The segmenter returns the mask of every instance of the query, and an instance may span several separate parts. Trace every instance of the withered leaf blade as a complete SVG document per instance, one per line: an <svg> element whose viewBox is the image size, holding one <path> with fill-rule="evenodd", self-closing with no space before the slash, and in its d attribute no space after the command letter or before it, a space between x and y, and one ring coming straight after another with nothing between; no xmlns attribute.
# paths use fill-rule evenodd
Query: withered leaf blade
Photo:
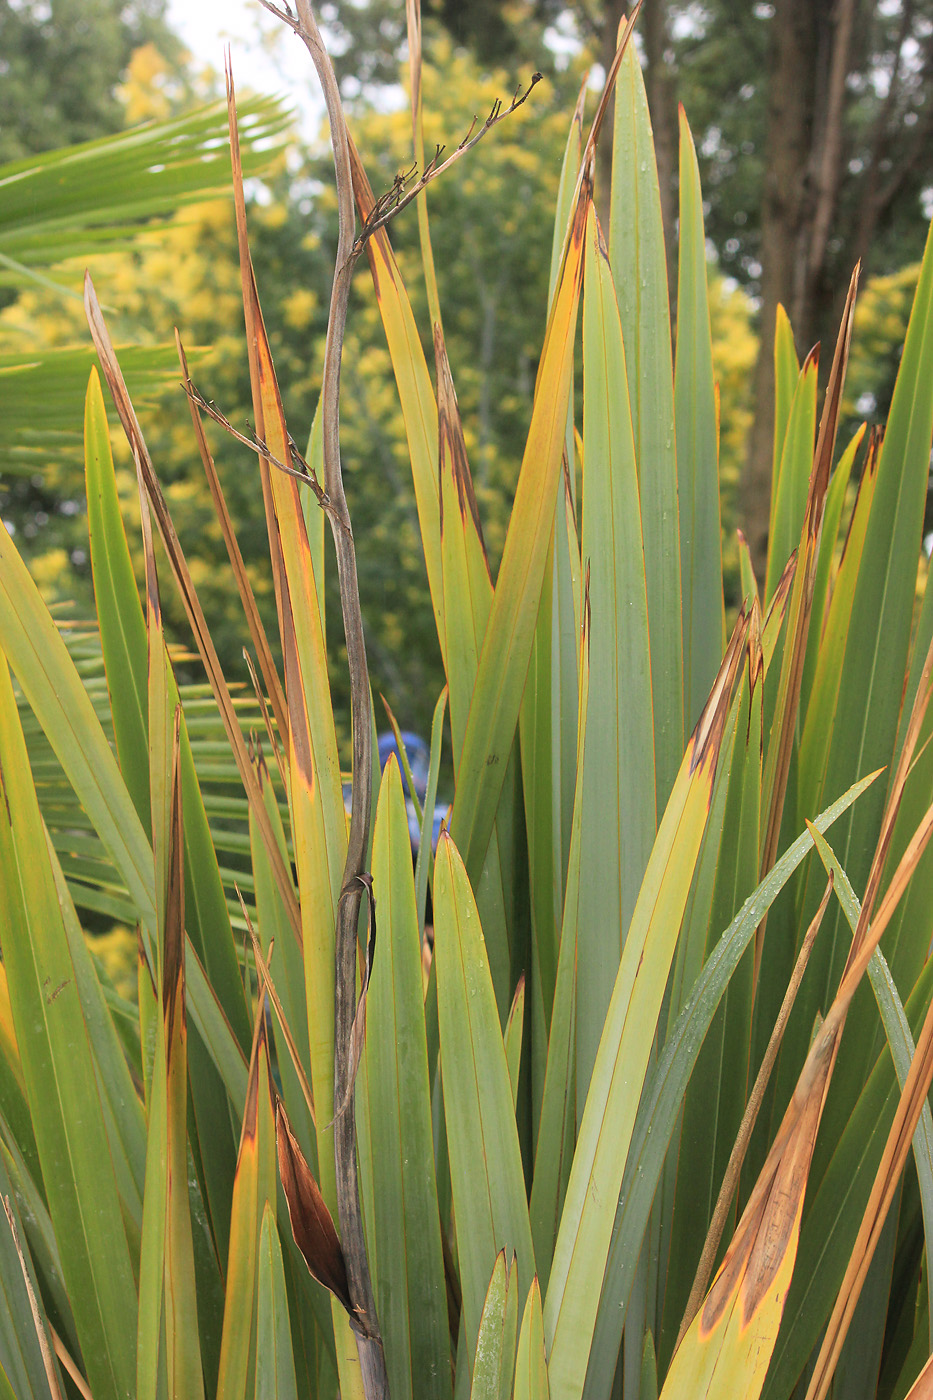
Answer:
<svg viewBox="0 0 933 1400"><path fill-rule="evenodd" d="M284 1107L279 1103L276 1110L276 1140L279 1171L285 1194L294 1238L313 1277L334 1294L355 1323L356 1313L351 1303L344 1256L334 1223L317 1183L292 1132Z"/></svg>
<svg viewBox="0 0 933 1400"><path fill-rule="evenodd" d="M85 273L85 312L96 350L127 439L142 473L150 505L155 516L169 562L176 580L200 656L212 688L237 767L265 844L278 887L296 935L300 939L300 914L290 875L286 868L249 760L240 725L213 640L179 540L134 411L90 275Z"/></svg>

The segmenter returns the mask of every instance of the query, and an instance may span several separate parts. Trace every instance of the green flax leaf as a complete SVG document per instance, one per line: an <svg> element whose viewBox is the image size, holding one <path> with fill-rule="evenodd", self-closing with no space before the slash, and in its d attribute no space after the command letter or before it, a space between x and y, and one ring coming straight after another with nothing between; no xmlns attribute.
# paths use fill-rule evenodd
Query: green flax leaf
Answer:
<svg viewBox="0 0 933 1400"><path fill-rule="evenodd" d="M535 1269L521 1158L507 1064L492 984L474 897L462 862L450 836L441 836L435 867L435 947L441 1063L466 1336L464 1343L474 1354L485 1296L497 1254L504 1248L516 1255L520 1291L527 1294Z"/></svg>
<svg viewBox="0 0 933 1400"><path fill-rule="evenodd" d="M431 1096L425 1032L421 952L408 826L398 764L393 754L384 769L374 834L373 861L373 895L378 911L379 939L368 993L366 1045L360 1072L357 1117L365 1125L374 1177L372 1216L367 1220L377 1305L391 1393L395 1400L414 1396L450 1400L450 1342L437 1195L433 1171Z"/></svg>
<svg viewBox="0 0 933 1400"><path fill-rule="evenodd" d="M93 1054L80 1002L76 969L70 951L6 659L0 663L0 879L4 892L4 918L0 936L24 1078L42 1167L43 1179L90 1384L99 1400L131 1395L135 1384L136 1289L104 1119Z"/></svg>
<svg viewBox="0 0 933 1400"><path fill-rule="evenodd" d="M702 198L695 149L683 107L680 111L680 244L674 384L680 525L681 574L683 591L683 663L685 719L688 730L696 721L711 685L722 646L724 626L718 467L718 425L714 386Z"/></svg>

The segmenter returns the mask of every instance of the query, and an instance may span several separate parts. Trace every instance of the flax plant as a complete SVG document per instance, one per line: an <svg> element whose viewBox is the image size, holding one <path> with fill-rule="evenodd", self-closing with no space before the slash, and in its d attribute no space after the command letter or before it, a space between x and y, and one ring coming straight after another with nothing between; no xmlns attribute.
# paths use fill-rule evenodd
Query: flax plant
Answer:
<svg viewBox="0 0 933 1400"><path fill-rule="evenodd" d="M351 137L312 8L301 0L295 13L268 5L308 48L327 100L338 196L338 241L319 415L302 456L277 383L250 256L232 78L227 103L255 431L243 435L265 507L283 674L259 618L211 453L232 427L180 358L194 432L242 599L256 695L249 734L221 667L90 277L84 304L100 367L137 465L146 589L140 602L119 507L100 377L92 371L84 411L89 533L106 696L87 671L88 634L69 643L51 619L6 530L0 530L0 1184L10 1228L0 1229L0 1397L298 1397L568 1400L925 1395L933 1374L927 1257L933 1218L932 894L933 589L916 602L933 419L933 250L925 254L886 431L836 442L858 283L853 275L819 416L815 351L799 365L787 317L778 316L770 552L764 581L741 548L744 603L735 618L723 606L718 447L702 200L690 127L681 113L679 267L673 344L658 182L645 90L627 22L587 135L584 92L571 119L555 221L549 317L502 563L492 578L440 316L425 192L443 219L443 180L530 93L536 79L424 162L419 4L407 0L415 169L376 197ZM446 684L437 701L415 867L399 762L377 769L352 520L340 463L340 361L351 279L368 262L398 388ZM239 846L215 825L203 693L178 688L162 630L160 556L181 592L239 792L221 808L241 821ZM138 1003L117 995L83 937L80 914L108 895L138 929ZM327 670L323 593L338 588L352 688L352 803L347 815ZM432 327L417 327L390 241L391 222L416 200ZM615 92L608 229L594 205L597 142ZM432 850L432 813L445 744L455 777L449 818ZM229 849L249 854L250 874L231 875Z"/></svg>

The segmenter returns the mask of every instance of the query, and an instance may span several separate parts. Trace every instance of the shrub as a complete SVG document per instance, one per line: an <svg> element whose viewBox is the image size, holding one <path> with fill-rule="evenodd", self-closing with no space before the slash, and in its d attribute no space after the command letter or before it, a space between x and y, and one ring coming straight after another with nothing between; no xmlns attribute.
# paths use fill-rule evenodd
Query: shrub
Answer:
<svg viewBox="0 0 933 1400"><path fill-rule="evenodd" d="M114 749L76 664L5 532L0 532L0 644L18 685L0 667L0 946L0 1180L12 1229L0 1235L0 1394L37 1397L63 1382L98 1400L127 1395L528 1397L789 1395L793 1392L902 1395L927 1364L931 1307L924 1256L933 1200L930 858L932 594L913 615L933 419L933 252L924 257L886 433L868 443L844 550L836 550L845 495L864 433L834 452L856 290L853 278L817 431L816 360L798 366L786 317L779 323L771 547L763 593L741 548L745 604L726 635L717 465L718 432L701 199L692 139L682 116L676 350L673 362L657 180L640 66L623 40L608 82L617 92L608 235L592 203L595 150L604 104L584 142L581 104L571 123L556 221L551 306L528 438L498 577L491 580L432 283L428 220L419 206L436 350L433 383L388 239L387 223L441 167L441 155L376 201L348 137L314 21L305 2L290 21L310 46L329 101L342 222L320 417L306 464L286 427L250 264L232 92L234 183L256 434L285 672L277 676L217 488L255 657L265 733L244 736L89 280L85 300L94 341L138 469L147 591L141 608L120 513L100 383L92 373L84 418L91 552ZM374 803L373 727L350 522L339 469L339 360L350 275L365 250L374 280L406 425L428 582L448 684L436 705L420 849L414 870L399 765L389 759ZM152 515L188 614L247 803L250 874L232 914L208 770L164 647ZM81 936L76 859L101 843L138 927L138 1009L115 994ZM353 692L353 808L347 825L323 638L324 516L331 524ZM82 845L34 778L20 715L28 708L41 726L92 828ZM435 855L429 838L447 713L456 790ZM582 300L582 423L572 418L576 326ZM186 372L196 438L211 478L202 399Z"/></svg>

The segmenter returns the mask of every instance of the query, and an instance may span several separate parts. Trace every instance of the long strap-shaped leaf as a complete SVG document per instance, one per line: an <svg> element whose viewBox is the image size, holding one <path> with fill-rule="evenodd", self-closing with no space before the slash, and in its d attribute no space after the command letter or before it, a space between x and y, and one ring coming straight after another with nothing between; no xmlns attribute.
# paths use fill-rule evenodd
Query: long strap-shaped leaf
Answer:
<svg viewBox="0 0 933 1400"><path fill-rule="evenodd" d="M40 1342L31 1300L25 1281L27 1274L38 1309L39 1324L47 1336L48 1324L39 1298L34 1266L30 1258L21 1214L6 1169L0 1159L0 1199L9 1215L0 1232L0 1273L5 1285L0 1296L0 1394L4 1400L44 1400L50 1390L55 1394L49 1380L47 1356L48 1348ZM13 1234L12 1225L17 1227L18 1245Z"/></svg>
<svg viewBox="0 0 933 1400"><path fill-rule="evenodd" d="M910 1025L887 962L880 948L876 948L868 969L868 974L878 1006L899 1085L903 1093L916 1048ZM933 1246L933 1115L926 1103L921 1110L920 1122L914 1134L913 1146L924 1228L924 1238ZM814 841L824 866L833 871L836 893L853 933L857 927L860 914L860 904L836 856L822 834L814 833ZM928 1294L928 1309L933 1307L933 1299Z"/></svg>
<svg viewBox="0 0 933 1400"><path fill-rule="evenodd" d="M526 1294L536 1270L510 1081L491 978L475 901L465 869L451 837L442 834L435 863L435 951L441 1062L466 1338L469 1355L475 1351L486 1291L497 1254L503 1247L516 1254L521 1292Z"/></svg>
<svg viewBox="0 0 933 1400"><path fill-rule="evenodd" d="M520 717L521 773L524 797L532 926L537 967L534 998L540 993L548 1026L554 995L566 862L575 782L578 678L580 569L573 487L577 473L568 468L574 457L573 406L568 411L564 482L558 493L553 535L546 565L534 641ZM555 211L549 284L549 307L560 272L562 247L583 153L583 120L586 92L585 82L579 93L564 152ZM533 1096L539 1100L540 1063L544 1052L536 1043L532 1064Z"/></svg>
<svg viewBox="0 0 933 1400"><path fill-rule="evenodd" d="M933 1390L933 1355L931 1355L914 1382L904 1400L929 1400Z"/></svg>
<svg viewBox="0 0 933 1400"><path fill-rule="evenodd" d="M878 478L880 438L873 435L862 470L842 557L833 583L827 618L822 629L821 644L815 654L813 679L808 706L800 740L800 780L798 802L799 810L808 810L808 806L818 800L823 788L840 694L842 665L849 636L856 586Z"/></svg>
<svg viewBox="0 0 933 1400"><path fill-rule="evenodd" d="M638 56L632 49L621 67L616 94L609 249L626 349L626 362L637 466L649 613L658 806L662 812L680 765L684 747L682 604L680 535L669 295L658 173L644 78Z"/></svg>
<svg viewBox="0 0 933 1400"><path fill-rule="evenodd" d="M319 600L308 537L295 477L276 468L268 476L271 505L267 515L285 662L286 696L290 730L290 792L292 827L299 887L321 1191L329 1209L336 1215L339 1201L350 1276L360 1288L366 1330L376 1326L357 1203L354 1106L334 1120L335 1068L340 1073L346 1051L340 1022L353 1016L352 947L348 987L346 938L337 943L338 924L345 933L349 907L359 908L359 893L343 888L347 858L347 833ZM248 244L233 83L228 73L228 100L241 278L248 337L253 400L259 428L272 456L288 468L291 463L290 440L261 310ZM368 682L362 697L357 694L355 670L366 667L362 635L347 629L348 613L343 609L354 691L354 811L362 811L359 795L371 778L365 762L359 765L358 739L370 726L358 713L359 703L369 705ZM354 1342L344 1315L334 1309L341 1387L349 1398L362 1384L355 1346L383 1361L379 1349L360 1333ZM325 472L329 455L337 473L326 481L334 510L340 509L343 487L331 450L336 446L336 397L329 413L326 389L322 401ZM346 604L346 587L356 588L354 561L350 581L337 539L342 601ZM352 532L343 514L336 517L335 534L345 530L352 554ZM349 1219L344 1208L351 1200L356 1207ZM348 1239L348 1218L354 1230Z"/></svg>
<svg viewBox="0 0 933 1400"><path fill-rule="evenodd" d="M590 657L588 597L585 592L579 670L578 728L576 738L577 768L566 892L541 1106L530 1205L530 1211L538 1279L546 1292L563 1201L570 1172L577 1125L574 1052L576 1011L578 903L580 899L581 843Z"/></svg>
<svg viewBox="0 0 933 1400"><path fill-rule="evenodd" d="M90 1044L78 993L78 980L71 956L7 663L4 656L0 661L0 880L3 891L2 949L24 1077L42 1168L43 1180L90 1385L99 1400L132 1394L135 1382L136 1291Z"/></svg>
<svg viewBox="0 0 933 1400"><path fill-rule="evenodd" d="M177 711L169 767L170 782L165 825L165 887L163 925L162 999L166 1085L165 1206L164 1302L168 1392L188 1400L196 1400L203 1395L203 1383L188 1178L187 1089L187 1054L182 807L178 762L178 718ZM165 655L160 636L158 650Z"/></svg>
<svg viewBox="0 0 933 1400"><path fill-rule="evenodd" d="M804 1196L813 1149L849 1006L878 942L933 831L933 811L931 807L904 856L873 921L869 923L874 898L866 897L839 990L810 1050L776 1138L704 1304L676 1352L661 1400L693 1400L697 1397L724 1397L739 1393L751 1400L760 1394L775 1343L796 1258ZM900 763L872 870L881 870L909 760L906 756ZM904 750L912 755L929 690L929 663ZM904 1152L908 1151L914 1124L905 1107L900 1127ZM917 1060L908 1087L920 1082L921 1066ZM919 1115L921 1102L912 1103Z"/></svg>
<svg viewBox="0 0 933 1400"><path fill-rule="evenodd" d="M116 762L73 661L2 521L0 521L0 647L5 653L21 687L94 826L117 865L141 921L154 932L155 922L151 849Z"/></svg>
<svg viewBox="0 0 933 1400"><path fill-rule="evenodd" d="M594 209L590 210L586 236L583 321L584 409L582 556L588 574L590 614L587 738L583 769L582 807L574 939L578 947L577 1000L587 1011L576 1020L576 1072L578 1105L583 1104L624 943L656 833L654 729L645 559L622 327L606 248Z"/></svg>
<svg viewBox="0 0 933 1400"><path fill-rule="evenodd" d="M218 102L167 122L142 126L63 149L36 154L0 168L0 252L23 262L58 263L64 258L81 256L82 250L98 252L126 238L128 224L161 213L174 213L182 202L204 198L208 191L227 187L228 173L224 152L218 141L224 130L224 109ZM252 174L268 163L269 152L252 149L258 143L279 135L287 124L287 116L278 101L254 97L245 113L251 149L247 157ZM20 269L24 276L30 276L29 268Z"/></svg>
<svg viewBox="0 0 933 1400"><path fill-rule="evenodd" d="M764 598L770 600L789 557L797 546L806 505L808 482L812 463L816 421L816 404L818 352L815 348L807 357L799 373L785 423L778 484L771 512L768 545L768 559ZM778 354L778 341L776 337L774 355Z"/></svg>
<svg viewBox="0 0 933 1400"><path fill-rule="evenodd" d="M202 609L124 381L91 279L85 278L85 307L89 325L105 376L127 438L140 463L147 494L174 574L197 645L215 696L241 779L263 835L282 895L295 929L299 929L299 914L290 875L284 865L249 760L247 749ZM105 828L98 826L105 843L109 844L107 832L112 826L112 820Z"/></svg>
<svg viewBox="0 0 933 1400"><path fill-rule="evenodd" d="M854 586L846 641L833 682L838 696L831 725L823 792L829 795L846 786L858 770L890 762L901 708L900 678L904 675L914 615L915 591L933 422L933 230L929 233L877 467L877 479L858 577ZM863 887L883 799L879 793L860 804L837 835L839 856L855 888ZM807 1036L816 1006L827 1001L848 941L836 915L824 958L818 960L800 993L798 1037ZM846 1114L865 1076L864 1055L871 1053L872 1037L859 1034L836 1075L841 1113ZM805 914L814 902L814 875L802 897ZM790 1066L782 1077L785 1095Z"/></svg>
<svg viewBox="0 0 933 1400"><path fill-rule="evenodd" d="M518 1340L514 1388L514 1400L549 1400L548 1378L544 1342L544 1331L540 1290L535 1278L528 1294Z"/></svg>
<svg viewBox="0 0 933 1400"><path fill-rule="evenodd" d="M273 1221L276 1203L276 1151L273 1091L263 1013L257 1019L233 1193L229 1252L224 1304L224 1318L217 1388L217 1400L247 1400L250 1358L254 1348L254 1325L260 1265L258 1254L260 1235L265 1212L271 1209Z"/></svg>
<svg viewBox="0 0 933 1400"><path fill-rule="evenodd" d="M585 227L593 190L597 141L612 91L641 6L639 0L630 15L613 61L585 148L563 250L561 270L553 297L536 385L532 417L483 648L464 743L450 828L472 881L478 882L503 785L530 661L560 478L573 364L574 333L582 278Z"/></svg>
<svg viewBox="0 0 933 1400"><path fill-rule="evenodd" d="M657 1328L662 1364L666 1364L710 1222L710 1213L746 1107L751 1049L749 1026L752 1004L753 956L747 956L730 980L726 997L707 1035L684 1102L676 1165L676 1189L669 1177L665 1182L665 1205L672 1191L674 1203L669 1230L670 1252L665 1261L664 1318ZM688 920L680 941L668 1013L668 1027L681 1009L686 991L712 953L721 929L730 921L737 905L758 883L760 788L765 666L757 594L752 597L748 664L724 740L709 839L705 843ZM708 1267L699 1295L702 1299L712 1271ZM708 860L714 863L715 873L709 872ZM735 1215L728 1220L730 1234Z"/></svg>
<svg viewBox="0 0 933 1400"><path fill-rule="evenodd" d="M263 957L269 960L274 944L275 956L270 976L274 987L270 996L275 1009L277 1060L284 1101L292 1124L307 1154L311 1145L303 1133L313 1131L313 1098L307 1078L310 1059L303 957L292 936L260 835L251 817L250 836L259 940ZM263 756L259 754L256 761L257 775L283 854L287 851L285 833L274 790Z"/></svg>
<svg viewBox="0 0 933 1400"><path fill-rule="evenodd" d="M444 611L450 625L446 661L448 680L452 749L455 775L458 771L479 659L494 594L455 390L441 328L436 326L434 336L438 392L438 459L441 512L441 551L444 591Z"/></svg>
<svg viewBox="0 0 933 1400"><path fill-rule="evenodd" d="M267 1204L263 1215L259 1243L255 1400L298 1400L288 1299L280 1244L276 1228L274 1208Z"/></svg>
<svg viewBox="0 0 933 1400"><path fill-rule="evenodd" d="M774 374L775 392L774 441L769 520L774 521L775 504L779 487L785 435L800 368L794 343L793 331L785 308L779 302L776 312L774 347ZM772 526L769 536L769 575L770 571L770 551L774 534ZM770 598L770 592L766 587L765 599Z"/></svg>
<svg viewBox="0 0 933 1400"><path fill-rule="evenodd" d="M458 772L478 663L493 598L493 590L454 385L440 328L434 327L438 396L438 459L441 500L441 551L444 613L447 631L447 667L454 771ZM510 881L505 858L510 844L500 836L501 820L493 830L486 856L484 877L479 888L484 931L498 1003L503 1010L510 994L510 945L506 910L510 902ZM506 806L508 789L501 805Z"/></svg>
<svg viewBox="0 0 933 1400"><path fill-rule="evenodd" d="M823 1341L807 1394L807 1400L821 1400L826 1395L872 1259L910 1150L915 1129L925 1105L933 1073L933 1010L932 1006L927 1013L879 1166L855 1245ZM933 812L931 808L903 858L914 868L933 829ZM875 923L882 921L887 900Z"/></svg>
<svg viewBox="0 0 933 1400"><path fill-rule="evenodd" d="M189 392L189 409L214 508L224 540L253 645L266 686L281 742L287 744L287 722L284 697L267 638L221 485L207 442L198 406ZM191 382L186 354L176 328L176 346L186 386L190 392Z"/></svg>
<svg viewBox="0 0 933 1400"><path fill-rule="evenodd" d="M385 229L380 229L366 241L366 249L395 376L406 430L420 530L436 627L442 655L446 659L446 627L444 618L440 530L440 498L436 459L437 427L437 406L425 357L404 284ZM372 212L376 201L358 153L351 139L350 152L354 196L363 222Z"/></svg>
<svg viewBox="0 0 933 1400"><path fill-rule="evenodd" d="M431 1097L424 1019L421 953L408 826L398 764L391 756L383 774L374 834L373 891L379 914L379 944L367 1000L367 1034L359 1098L360 1137L368 1140L374 1184L373 1203L368 1222L378 1313L385 1344L388 1376L393 1400L450 1400L449 1330L436 1184L425 1164L433 1161Z"/></svg>
<svg viewBox="0 0 933 1400"><path fill-rule="evenodd" d="M789 608L787 632L771 739L768 747L762 791L763 804L767 804L768 820L762 848L761 869L765 874L775 859L779 837L787 782L794 740L816 571L826 498L851 337L858 272L857 267L851 278L829 378L812 467Z"/></svg>
<svg viewBox="0 0 933 1400"><path fill-rule="evenodd" d="M163 1338L164 1273L167 1177L165 1157L166 1129L166 1080L163 1024L152 973L140 940L140 1016L142 1032L151 1034L154 1050L153 1061L146 1074L148 1124L146 1182L141 1235L138 1321L136 1345L136 1400L154 1400L159 1392L159 1361Z"/></svg>
<svg viewBox="0 0 933 1400"><path fill-rule="evenodd" d="M29 573L0 520L0 648L6 653L25 697L48 738L76 794L120 872L147 940L155 937L156 921L151 847L79 673ZM189 973L192 1015L236 1103L242 1102L246 1076L246 1060L193 949ZM241 745L242 737L231 702L229 716ZM279 856L279 867L286 880L283 862Z"/></svg>
<svg viewBox="0 0 933 1400"><path fill-rule="evenodd" d="M807 831L790 846L738 912L713 949L693 987L691 995L667 1039L657 1067L640 1103L619 1201L591 1353L585 1398L605 1393L598 1381L617 1356L641 1243L667 1151L700 1050L730 979L765 913L814 845L812 832ZM880 774L880 769L849 790L811 825L816 832L826 830Z"/></svg>
<svg viewBox="0 0 933 1400"><path fill-rule="evenodd" d="M89 385L86 413L86 467L95 543L95 584L101 616L101 645L106 659L121 763L135 777L136 801L153 838L154 883L159 933L155 949L154 976L159 980L166 921L166 894L171 860L175 860L191 895L190 922L197 948L211 974L212 982L244 1044L249 1033L249 1020L222 884L165 642L150 514L138 443L135 448L146 581L147 616L143 622L119 509L102 398L95 370ZM225 1258L230 1208L232 1133L218 1068L212 1064L200 1035L185 1044L185 1074L191 1074L192 1102L200 1146L197 1156L211 1218L212 1248ZM177 728L178 780L191 825L181 820L178 833L186 850L170 852L172 778ZM141 802L139 768L148 769L147 798Z"/></svg>
<svg viewBox="0 0 933 1400"><path fill-rule="evenodd" d="M274 559L280 549L284 573L279 585L288 590L282 600L283 649L293 668L293 682L299 682L300 692L288 695L288 716L293 741L299 751L294 760L305 784L316 785L325 860L333 892L338 892L346 853L346 826L318 591L297 481L294 476L275 468L270 475L276 527L272 541ZM263 319L247 241L246 216L233 87L231 81L228 92L234 172L234 191L245 312L251 330L250 367L256 405L261 411L259 427L272 456L280 463L291 465L291 443ZM313 761L313 774L305 765Z"/></svg>
<svg viewBox="0 0 933 1400"><path fill-rule="evenodd" d="M859 1018L848 1029L845 1055L836 1070L834 1091L826 1111L822 1137L832 1148L818 1155L811 1185L814 1207L809 1211L802 1239L792 1313L776 1347L772 1375L777 1392L800 1373L833 1306L854 1236L857 1219L868 1197L871 1177L881 1157L883 1134L895 1105L895 1084L891 1063L886 1053L877 1061L877 1019L861 997L851 1013ZM916 799L905 805L901 801L927 708L933 657L929 649L908 722L904 727L904 744L891 780L891 792L857 924L855 944L860 946L866 934L877 888L894 843L895 822L902 822L915 810L909 829L916 823ZM886 923L916 865L929 825L929 813L921 810L920 824L912 834L872 928L883 918ZM920 958L908 1008L912 1025L918 1026L929 1003L930 980ZM888 952L894 966L899 948L895 937L902 929L896 927L889 932ZM917 928L924 952L928 938L922 923ZM914 874L909 888L916 898L918 874ZM920 769L913 767L909 786L915 785ZM903 902L898 908L899 924L904 924ZM904 836L897 837L899 850Z"/></svg>
<svg viewBox="0 0 933 1400"><path fill-rule="evenodd" d="M140 502L146 588L147 676L146 724L149 800L158 935L152 954L152 973L162 1010L156 1041L144 1211L137 1363L137 1383L144 1396L156 1393L163 1316L167 1381L170 1393L194 1397L203 1392L200 1347L190 1341L197 1315L192 1238L187 1186L187 1030L185 1009L183 828L179 766L181 711L172 694L171 668L165 644L151 523L138 451L135 455Z"/></svg>
<svg viewBox="0 0 933 1400"><path fill-rule="evenodd" d="M146 688L147 664L147 635L121 515L104 404L96 368L91 371L85 403L85 467L92 566L97 612L118 756L123 775L145 828L151 831ZM181 777L185 809L186 925L245 1052L249 1044L249 1020L224 893L183 716L180 740ZM169 711L173 714L179 698L174 677L170 670L167 675Z"/></svg>
<svg viewBox="0 0 933 1400"><path fill-rule="evenodd" d="M722 737L734 684L746 650L747 622L743 615L738 622L709 699L691 739L658 832L631 923L597 1055L582 1120L551 1269L544 1309L551 1393L555 1400L577 1400L583 1389L589 1351L623 1172L643 1081L670 966L706 824Z"/></svg>
<svg viewBox="0 0 933 1400"><path fill-rule="evenodd" d="M827 600L830 593L830 583L836 572L836 545L841 518L853 465L868 426L863 422L853 435L843 452L831 478L827 494L821 543L813 594L812 611L814 623L811 627L802 683L801 712L810 718L809 701L813 688L818 659L822 657L821 643L826 626ZM863 469L862 480L871 463L873 452L870 444L869 460Z"/></svg>
<svg viewBox="0 0 933 1400"><path fill-rule="evenodd" d="M272 539L273 556L281 550L283 569L280 598L292 769L292 816L304 935L309 999L309 1021L316 1026L312 1051L312 1078L322 1131L333 1119L333 1035L325 1030L333 1022L334 936L337 903L346 853L346 825L318 597L296 479L274 468L270 478L277 538ZM290 465L290 442L247 244L242 176L238 169L235 110L230 89L231 133L244 302L252 329L251 362L255 399L262 412L261 434L272 455L280 462ZM322 1160L322 1190L330 1205L336 1207L331 1170Z"/></svg>
<svg viewBox="0 0 933 1400"><path fill-rule="evenodd" d="M681 558L684 705L685 725L689 729L704 703L724 636L724 622L718 468L718 413L714 386L702 198L696 152L683 107L680 111L680 236L674 385Z"/></svg>
<svg viewBox="0 0 933 1400"><path fill-rule="evenodd" d="M828 1083L834 1039L821 1036L784 1123L706 1300L676 1354L662 1392L662 1400L690 1400L737 1395L753 1400L760 1394L793 1271L807 1173Z"/></svg>
<svg viewBox="0 0 933 1400"><path fill-rule="evenodd" d="M98 978L92 953L79 920L57 853L49 839L47 847L70 951L75 970L76 986L82 1006L83 1017L95 1059L110 1148L124 1210L136 1227L141 1221L146 1149L145 1118L113 1012ZM24 1138L18 1138L19 1145L27 1151L33 1132L28 1126Z"/></svg>
<svg viewBox="0 0 933 1400"><path fill-rule="evenodd" d="M406 0L406 22L408 39L410 86L414 163L419 170L425 169L422 98L422 73L423 65L421 0ZM441 314L427 209L427 198L417 200L419 235L430 317L433 326L441 329Z"/></svg>
<svg viewBox="0 0 933 1400"><path fill-rule="evenodd" d="M582 182L573 216L571 235L546 334L530 428L488 625L486 631L462 750L451 828L471 877L477 880L483 865L517 721L527 672L560 476L572 368L574 333L582 277L584 234L592 184Z"/></svg>

